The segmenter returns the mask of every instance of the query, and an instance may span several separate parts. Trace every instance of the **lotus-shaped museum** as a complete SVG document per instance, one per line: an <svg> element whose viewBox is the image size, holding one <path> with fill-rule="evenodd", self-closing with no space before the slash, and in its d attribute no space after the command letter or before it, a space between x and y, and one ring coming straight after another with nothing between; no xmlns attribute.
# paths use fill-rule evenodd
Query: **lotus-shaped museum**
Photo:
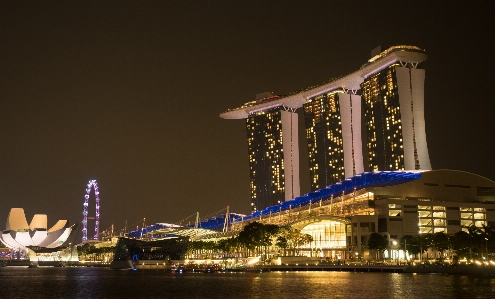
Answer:
<svg viewBox="0 0 495 299"><path fill-rule="evenodd" d="M6 228L0 236L0 241L8 247L17 250L25 250L26 248L30 248L34 250L41 249L55 250L62 245L69 237L73 229L74 225L69 227L67 220L59 220L54 226L47 230L47 214L35 214L32 219L30 224L28 225L23 208L12 208L9 214L6 224Z"/></svg>

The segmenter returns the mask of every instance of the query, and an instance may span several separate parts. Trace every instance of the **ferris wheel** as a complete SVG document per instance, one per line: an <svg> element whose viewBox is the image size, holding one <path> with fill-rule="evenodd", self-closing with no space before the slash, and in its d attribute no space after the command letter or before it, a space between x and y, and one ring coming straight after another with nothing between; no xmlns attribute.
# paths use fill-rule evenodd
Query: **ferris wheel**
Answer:
<svg viewBox="0 0 495 299"><path fill-rule="evenodd" d="M82 241L83 243L87 241L87 236L88 214L88 205L91 190L93 187L95 195L96 203L95 217L88 217L95 220L95 225L94 240L98 240L99 224L99 206L100 208L99 200L100 202L99 195L98 186L96 180L90 180L87 185L86 194L84 197L85 199L84 203L83 216L83 222L82 220L83 228L82 230L83 234Z"/></svg>

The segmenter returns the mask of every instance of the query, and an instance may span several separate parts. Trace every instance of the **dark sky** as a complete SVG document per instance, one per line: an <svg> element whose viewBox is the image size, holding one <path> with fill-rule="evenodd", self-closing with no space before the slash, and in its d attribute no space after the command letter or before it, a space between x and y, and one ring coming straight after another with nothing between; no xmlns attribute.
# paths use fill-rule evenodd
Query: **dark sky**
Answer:
<svg viewBox="0 0 495 299"><path fill-rule="evenodd" d="M433 169L459 169L495 179L494 70L493 42L494 16L489 1L435 3L412 1L362 1L182 1L31 1L1 1L0 9L0 230L11 207L24 207L29 222L35 213L47 213L50 226L58 219L67 219L72 223L81 221L86 182L96 178L100 189L102 230L113 224L119 229L127 219L129 226L145 216L147 224L159 222L176 222L198 211L204 217L230 206L232 212L249 213L250 204L248 163L244 121L220 119L219 113L253 99L256 93L267 91L282 94L324 82L330 78L356 70L368 60L371 50L379 45L384 49L392 45L409 44L426 49L429 59L420 66L426 70L425 101L426 135ZM302 191L308 192L309 182L304 182Z"/></svg>

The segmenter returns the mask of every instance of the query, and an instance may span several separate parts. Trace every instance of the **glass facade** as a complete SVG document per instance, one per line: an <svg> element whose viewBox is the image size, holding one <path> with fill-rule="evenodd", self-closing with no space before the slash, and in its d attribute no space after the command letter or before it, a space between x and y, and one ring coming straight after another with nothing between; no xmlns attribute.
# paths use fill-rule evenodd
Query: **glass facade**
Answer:
<svg viewBox="0 0 495 299"><path fill-rule="evenodd" d="M377 171L404 170L404 155L400 108L397 81L395 74L395 68L399 64L393 64L387 68L369 77L361 84L367 135L367 142L368 160L364 163L369 166L370 171Z"/></svg>
<svg viewBox="0 0 495 299"><path fill-rule="evenodd" d="M342 130L340 108L338 97L338 93L332 92L309 99L304 105L304 110L306 134L308 147L311 187L311 192L316 190L345 179L344 166L344 156Z"/></svg>
<svg viewBox="0 0 495 299"><path fill-rule="evenodd" d="M346 238L345 223L335 221L323 220L323 221L305 226L301 231L301 233L312 235L313 241L311 244L306 244L300 248L310 248L333 249L339 249L346 248Z"/></svg>
<svg viewBox="0 0 495 299"><path fill-rule="evenodd" d="M462 207L460 208L460 212L461 226L463 231L467 231L467 227L474 225L480 228L487 225L486 220L486 209L484 208L472 208Z"/></svg>
<svg viewBox="0 0 495 299"><path fill-rule="evenodd" d="M402 208L401 210L401 205L395 204L388 204L389 210L389 216L400 216L401 214Z"/></svg>
<svg viewBox="0 0 495 299"><path fill-rule="evenodd" d="M426 233L433 233L442 232L447 233L446 207L442 206L438 206L418 205L419 234Z"/></svg>
<svg viewBox="0 0 495 299"><path fill-rule="evenodd" d="M263 209L269 206L272 206L284 201L284 173L281 110L270 110L257 113L252 115L246 119L250 174L250 185L253 211Z"/></svg>

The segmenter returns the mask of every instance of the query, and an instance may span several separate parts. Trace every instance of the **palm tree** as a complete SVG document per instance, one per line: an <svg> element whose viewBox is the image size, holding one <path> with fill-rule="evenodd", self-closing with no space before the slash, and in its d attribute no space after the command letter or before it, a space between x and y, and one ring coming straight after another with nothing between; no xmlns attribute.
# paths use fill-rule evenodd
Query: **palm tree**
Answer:
<svg viewBox="0 0 495 299"><path fill-rule="evenodd" d="M456 232L452 238L452 246L458 257L467 255L468 253L469 255L472 260L472 248L470 245L470 237L468 233L464 231L460 230L462 231Z"/></svg>
<svg viewBox="0 0 495 299"><path fill-rule="evenodd" d="M483 231L474 225L469 225L471 226L463 227L467 230L460 231L455 234L453 240L453 244L456 249L458 255L461 255L469 253L469 258L473 260L473 253L481 252L482 244L484 244L483 239L484 241Z"/></svg>
<svg viewBox="0 0 495 299"><path fill-rule="evenodd" d="M470 254L471 254L470 258L472 259L472 254L473 250L477 252L477 253L481 253L482 243L483 238L482 237L482 230L474 225L470 225L467 229L469 237Z"/></svg>
<svg viewBox="0 0 495 299"><path fill-rule="evenodd" d="M483 225L482 231L481 234L481 239L482 243L484 241L486 256L488 259L488 255L495 250L495 227Z"/></svg>

